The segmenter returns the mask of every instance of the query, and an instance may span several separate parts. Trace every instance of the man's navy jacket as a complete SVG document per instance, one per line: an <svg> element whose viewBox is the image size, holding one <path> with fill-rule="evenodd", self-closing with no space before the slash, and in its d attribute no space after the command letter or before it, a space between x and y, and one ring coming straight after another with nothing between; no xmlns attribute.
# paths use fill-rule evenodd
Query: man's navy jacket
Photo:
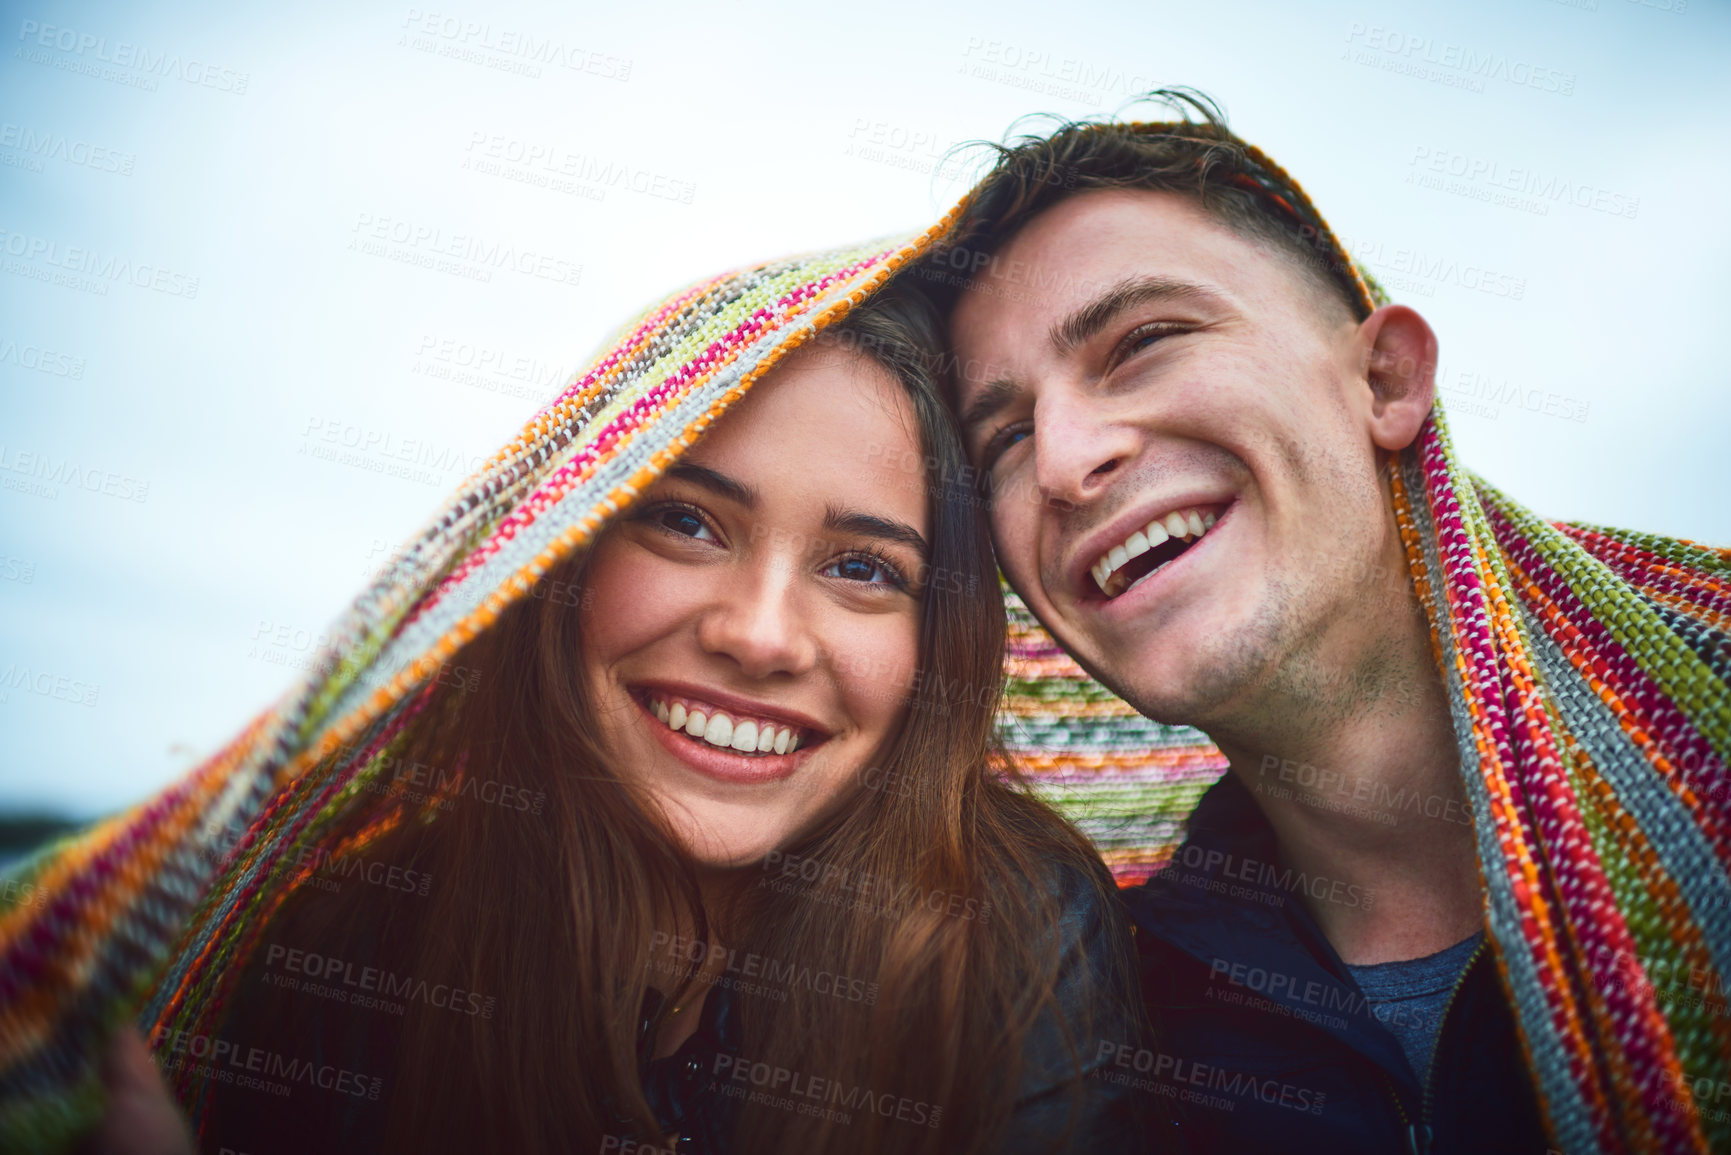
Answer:
<svg viewBox="0 0 1731 1155"><path fill-rule="evenodd" d="M1161 1131L1176 1129L1188 1152L1387 1155L1408 1151L1436 1155L1544 1154L1548 1149L1530 1076L1488 944L1474 955L1447 1005L1426 1085L1422 1085L1396 1038L1378 1019L1300 897L1359 905L1374 901L1373 893L1281 867L1274 832L1246 787L1230 774L1208 791L1191 819L1189 836L1170 866L1146 885L1123 892L1136 929L1142 988L1154 1032L1149 1046L1119 1048L1107 1068L1160 1099ZM1151 1150L1173 1150L1169 1139L1156 1133Z"/></svg>

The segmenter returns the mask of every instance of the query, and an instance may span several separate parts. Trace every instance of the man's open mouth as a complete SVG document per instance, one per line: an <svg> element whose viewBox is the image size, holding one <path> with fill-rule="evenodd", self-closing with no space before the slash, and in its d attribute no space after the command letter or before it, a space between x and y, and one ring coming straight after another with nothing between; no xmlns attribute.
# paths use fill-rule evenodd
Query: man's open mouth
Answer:
<svg viewBox="0 0 1731 1155"><path fill-rule="evenodd" d="M1162 569L1188 550L1213 528L1224 509L1225 505L1202 505L1173 511L1151 521L1100 556L1091 569L1094 582L1106 600L1114 599Z"/></svg>

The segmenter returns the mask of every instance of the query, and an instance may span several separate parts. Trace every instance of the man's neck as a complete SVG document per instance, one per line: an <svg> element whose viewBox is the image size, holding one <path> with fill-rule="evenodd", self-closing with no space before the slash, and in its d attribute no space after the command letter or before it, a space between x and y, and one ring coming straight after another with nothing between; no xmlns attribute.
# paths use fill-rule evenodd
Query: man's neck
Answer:
<svg viewBox="0 0 1731 1155"><path fill-rule="evenodd" d="M1467 938L1482 925L1483 901L1470 814L1444 685L1431 658L1429 634L1403 573L1387 592L1388 601L1408 600L1401 612L1382 617L1376 635L1342 648L1339 661L1312 654L1309 669L1255 712L1267 722L1229 734L1210 732L1274 828L1283 864L1331 885L1307 888L1303 899L1343 961L1360 965L1426 956ZM1360 895L1351 905L1313 897L1320 892ZM1317 685L1352 686L1346 695L1317 691Z"/></svg>

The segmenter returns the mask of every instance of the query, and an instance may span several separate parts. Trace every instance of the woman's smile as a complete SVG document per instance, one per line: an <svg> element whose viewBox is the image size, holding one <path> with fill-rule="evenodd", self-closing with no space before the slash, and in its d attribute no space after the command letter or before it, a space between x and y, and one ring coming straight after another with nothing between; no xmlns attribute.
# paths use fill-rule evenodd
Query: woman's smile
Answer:
<svg viewBox="0 0 1731 1155"><path fill-rule="evenodd" d="M697 773L728 782L753 783L776 781L791 776L829 734L770 708L744 703L716 691L675 689L657 686L634 689L633 696L644 714L644 721L664 747Z"/></svg>

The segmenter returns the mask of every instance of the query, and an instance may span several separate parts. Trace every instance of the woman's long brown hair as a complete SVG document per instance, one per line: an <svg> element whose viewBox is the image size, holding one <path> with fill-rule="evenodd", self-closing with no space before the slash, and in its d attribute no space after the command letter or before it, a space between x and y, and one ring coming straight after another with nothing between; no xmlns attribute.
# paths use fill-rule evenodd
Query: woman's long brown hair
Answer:
<svg viewBox="0 0 1731 1155"><path fill-rule="evenodd" d="M559 568L457 658L475 676L443 688L393 760L429 782L459 774L463 786L433 820L407 824L366 851L433 877L428 897L417 900L360 885L296 900L283 915L296 940L339 957L364 929L394 968L497 1000L491 1017L408 1007L389 1093L388 1148L397 1151L595 1152L662 1141L640 1083L637 1047L640 1009L648 985L676 996L704 949L667 941L668 911L701 943L717 936L764 988L736 995L745 1037L741 1060L789 1073L772 1095L788 1096L790 1079L825 1088L812 1103L849 1121L766 1102L743 1103L733 1149L742 1152L978 1152L993 1148L1016 1097L1023 1045L1034 1021L1053 1012L1059 958L1057 871L1108 884L1086 840L1025 788L994 742L993 717L1002 675L1005 614L980 499L930 369L939 331L930 305L892 286L825 334L820 344L839 356L867 355L892 371L912 400L925 456L909 473L928 487L933 551L922 600L919 677L902 726L877 766L860 768L857 797L821 830L771 856L726 910L705 909L694 867L649 803L616 778L596 742L579 663L581 560ZM1069 1043L1078 1053L1093 1043L1086 1023L1069 1018Z"/></svg>

